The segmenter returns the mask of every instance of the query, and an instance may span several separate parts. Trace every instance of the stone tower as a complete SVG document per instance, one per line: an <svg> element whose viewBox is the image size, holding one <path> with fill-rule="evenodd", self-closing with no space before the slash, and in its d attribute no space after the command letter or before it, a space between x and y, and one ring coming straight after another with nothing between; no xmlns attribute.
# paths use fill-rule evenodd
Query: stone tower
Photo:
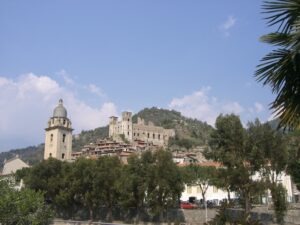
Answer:
<svg viewBox="0 0 300 225"><path fill-rule="evenodd" d="M48 123L48 127L46 128L45 141L44 159L51 157L64 161L65 160L70 160L72 151L72 130L71 121L67 117L67 111L63 105L62 99L60 99L58 105L53 112L53 116L49 119Z"/></svg>
<svg viewBox="0 0 300 225"><path fill-rule="evenodd" d="M117 133L118 135L118 117L112 116L111 115L109 122L109 137L113 138Z"/></svg>
<svg viewBox="0 0 300 225"><path fill-rule="evenodd" d="M133 130L132 127L133 129L132 118L132 113L130 112L126 112L126 111L122 113L122 128L124 136L128 141L132 141L133 140L132 135Z"/></svg>

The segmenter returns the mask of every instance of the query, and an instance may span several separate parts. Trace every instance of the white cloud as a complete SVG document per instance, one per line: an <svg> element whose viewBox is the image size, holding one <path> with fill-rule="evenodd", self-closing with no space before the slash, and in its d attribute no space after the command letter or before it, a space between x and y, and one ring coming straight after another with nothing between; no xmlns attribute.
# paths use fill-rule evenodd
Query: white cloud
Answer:
<svg viewBox="0 0 300 225"><path fill-rule="evenodd" d="M259 102L255 102L254 104L255 108L255 111L258 113L262 112L264 110L264 106L260 103Z"/></svg>
<svg viewBox="0 0 300 225"><path fill-rule="evenodd" d="M244 110L244 108L237 102L228 102L230 103L226 103L222 106L222 110L221 111L228 114L232 113L236 114L239 114L243 112Z"/></svg>
<svg viewBox="0 0 300 225"><path fill-rule="evenodd" d="M236 22L236 18L233 16L228 16L226 20L227 21L225 21L221 24L220 29L222 31L226 37L230 36L230 30L233 29L231 28L235 26Z"/></svg>
<svg viewBox="0 0 300 225"><path fill-rule="evenodd" d="M95 85L94 84L90 84L85 88L88 90L92 93L95 94L100 97L105 97L105 95L101 89Z"/></svg>
<svg viewBox="0 0 300 225"><path fill-rule="evenodd" d="M210 87L205 87L195 92L190 95L187 95L181 98L175 98L169 103L169 108L176 110L180 112L185 116L198 119L202 121L206 121L209 124L214 125L216 117L221 113L226 113L224 114L232 113L239 114L243 112L244 108L237 102L223 102L219 101L216 97L209 95Z"/></svg>
<svg viewBox="0 0 300 225"><path fill-rule="evenodd" d="M100 126L107 125L109 115L117 115L117 109L114 103L110 102L104 102L100 105L95 107L87 104L84 100L80 99L76 94L77 90L71 90L60 84L49 76L43 75L43 76L30 73L19 76L17 79L9 79L5 77L0 77L0 152L9 148L16 147L22 147L43 142L44 136L44 129L48 120L52 115L54 107L57 105L58 99L62 98L66 107L68 112L68 116L71 120L76 134L82 130L92 129Z"/></svg>
<svg viewBox="0 0 300 225"><path fill-rule="evenodd" d="M68 73L63 69L61 70L58 72L57 71L57 75L61 76L63 79L65 83L65 84L70 85L74 85L75 82L74 81Z"/></svg>

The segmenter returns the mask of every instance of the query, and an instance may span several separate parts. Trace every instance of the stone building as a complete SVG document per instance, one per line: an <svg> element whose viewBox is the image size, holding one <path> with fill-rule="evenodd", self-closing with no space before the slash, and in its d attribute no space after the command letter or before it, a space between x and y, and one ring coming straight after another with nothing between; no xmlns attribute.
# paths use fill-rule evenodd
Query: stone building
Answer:
<svg viewBox="0 0 300 225"><path fill-rule="evenodd" d="M67 116L67 111L63 105L63 101L61 98L58 105L53 112L53 116L49 119L48 124L45 135L45 142L44 159L51 157L61 160L71 160L72 146L72 130L73 132L72 125L70 120Z"/></svg>
<svg viewBox="0 0 300 225"><path fill-rule="evenodd" d="M4 162L3 171L2 169L2 174L0 174L0 181L3 180L7 181L12 187L18 190L25 186L24 185L22 178L20 181L16 181L14 174L19 170L30 167L30 166L21 159L20 159L18 155L16 155L16 156L8 160L5 159Z"/></svg>
<svg viewBox="0 0 300 225"><path fill-rule="evenodd" d="M10 175L16 173L17 170L24 168L28 168L29 166L29 165L20 159L18 155L17 154L14 158L7 160L5 158L4 163L4 164L2 172L2 175Z"/></svg>
<svg viewBox="0 0 300 225"><path fill-rule="evenodd" d="M151 143L158 146L165 146L168 144L169 138L175 136L175 131L172 129L165 129L162 127L156 126L151 122L145 123L144 119L138 118L137 124L132 122L132 112L123 112L121 120L119 122L118 117L114 116L110 117L109 128L109 137L115 139L116 139L123 135L125 139L131 142L139 140Z"/></svg>

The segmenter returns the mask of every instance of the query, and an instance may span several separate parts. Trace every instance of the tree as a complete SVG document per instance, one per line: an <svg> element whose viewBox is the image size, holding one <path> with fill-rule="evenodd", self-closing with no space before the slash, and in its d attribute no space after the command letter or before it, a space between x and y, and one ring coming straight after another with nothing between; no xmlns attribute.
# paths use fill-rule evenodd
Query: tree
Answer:
<svg viewBox="0 0 300 225"><path fill-rule="evenodd" d="M288 172L292 175L293 181L297 186L298 189L300 189L300 132L299 130L288 134L287 140L289 153Z"/></svg>
<svg viewBox="0 0 300 225"><path fill-rule="evenodd" d="M12 188L4 181L0 181L0 193L1 191L0 200L0 223L5 225L26 224L41 225L45 225L50 224L53 217L53 214L49 207L45 204L43 194L42 192L36 192L32 190L26 189L19 191Z"/></svg>
<svg viewBox="0 0 300 225"><path fill-rule="evenodd" d="M209 158L221 163L227 170L227 172L223 174L228 175L229 183L233 190L240 194L241 197L244 202L245 216L248 217L251 207L251 199L252 195L256 192L260 185L258 184L261 182L252 179L252 177L259 168L252 167L253 163L249 157L246 146L246 139L247 137L246 132L241 123L239 117L232 114L223 116L222 113L216 120L216 129L211 133L210 148L206 151L205 155Z"/></svg>
<svg viewBox="0 0 300 225"><path fill-rule="evenodd" d="M300 41L299 37L300 33L299 27L300 25L300 4L299 0L272 0L268 1L264 1L263 7L264 13L268 15L266 18L268 26L277 26L277 31L273 32L261 37L261 40L278 48L279 49L274 50L261 59L261 63L258 67L255 75L258 81L263 83L265 85L269 85L272 89L273 93L277 94L276 99L272 102L271 107L275 114L280 120L279 126L294 128L299 127L300 123Z"/></svg>
<svg viewBox="0 0 300 225"><path fill-rule="evenodd" d="M123 166L123 168L119 182L120 198L121 203L124 208L128 208L132 207L136 209L137 213L136 222L139 222L141 212L144 208L146 192L146 183L147 167L137 155L133 155L128 158L128 164Z"/></svg>
<svg viewBox="0 0 300 225"><path fill-rule="evenodd" d="M173 161L171 153L165 150L159 150L153 153L148 151L142 154L142 164L147 168L146 181L146 192L145 201L147 205L151 211L154 215L159 215L161 220L163 214L168 208L173 207L178 204L179 197L184 189L182 177L179 169Z"/></svg>
<svg viewBox="0 0 300 225"><path fill-rule="evenodd" d="M273 198L280 199L278 202L282 203L280 196L276 196L281 190L278 184L278 175L283 172L286 168L288 160L288 154L285 142L281 133L272 130L268 124L261 124L258 120L248 123L248 128L244 130L238 117L234 115L220 115L216 121L216 130L211 134L210 149L206 151L206 156L219 162L223 165L226 172L222 172L226 179L223 178L220 183L222 186L223 180L227 188L237 192L240 196L244 204L245 216L247 219L251 208L252 198L258 194L264 192L268 187L271 191ZM277 213L286 207L275 205Z"/></svg>
<svg viewBox="0 0 300 225"><path fill-rule="evenodd" d="M208 189L209 186L214 184L214 180L216 177L216 172L217 172L215 167L204 167L197 165L192 164L185 168L185 173L184 171L185 176L185 180L187 184L187 185L196 186L200 188L202 196L202 198L206 212L206 223L207 221L207 210L206 193Z"/></svg>
<svg viewBox="0 0 300 225"><path fill-rule="evenodd" d="M62 181L61 183L62 176L61 171L62 173L62 168L63 162L53 158L43 161L42 162L31 168L23 170L18 173L21 178L24 177L24 182L27 188L32 189L36 191L41 191L45 194L45 199L49 202L53 202L56 195L60 192Z"/></svg>
<svg viewBox="0 0 300 225"><path fill-rule="evenodd" d="M75 201L80 203L83 207L87 208L89 212L89 215L91 222L94 218L94 211L98 205L98 194L95 189L96 169L96 164L94 160L84 158L80 158L73 163L73 167L69 175L68 180L69 185L67 189L70 192L71 196ZM65 196L68 197L70 196Z"/></svg>
<svg viewBox="0 0 300 225"><path fill-rule="evenodd" d="M214 178L215 180L217 174L215 173L217 172L215 167L208 166L202 166L191 164L185 168L185 173L184 171L185 177L185 181L187 185L196 186L200 188L202 196L203 202L206 207L206 193L209 186L214 184Z"/></svg>
<svg viewBox="0 0 300 225"><path fill-rule="evenodd" d="M95 181L92 186L99 202L104 205L108 208L107 219L108 221L112 221L112 210L114 206L118 203L119 192L118 183L118 179L120 178L121 174L122 165L119 159L116 157L104 156L106 157L101 157L97 159L96 163L95 174Z"/></svg>

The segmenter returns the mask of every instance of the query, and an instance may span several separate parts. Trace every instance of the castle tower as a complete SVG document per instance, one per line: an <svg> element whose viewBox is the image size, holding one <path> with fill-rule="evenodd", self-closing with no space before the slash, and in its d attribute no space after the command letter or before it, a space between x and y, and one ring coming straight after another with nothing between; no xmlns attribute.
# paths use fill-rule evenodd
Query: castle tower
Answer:
<svg viewBox="0 0 300 225"><path fill-rule="evenodd" d="M117 133L118 135L118 117L112 116L108 119L110 119L109 122L109 137L111 138L115 136Z"/></svg>
<svg viewBox="0 0 300 225"><path fill-rule="evenodd" d="M132 118L132 113L130 112L126 112L126 111L122 113L122 129L124 136L128 141L132 141L133 139L132 135L133 131Z"/></svg>
<svg viewBox="0 0 300 225"><path fill-rule="evenodd" d="M48 127L46 128L45 141L44 159L51 157L61 160L70 160L72 151L72 130L71 121L67 117L67 111L63 105L62 99L60 99L58 105L53 112L53 116L49 119L48 123Z"/></svg>

